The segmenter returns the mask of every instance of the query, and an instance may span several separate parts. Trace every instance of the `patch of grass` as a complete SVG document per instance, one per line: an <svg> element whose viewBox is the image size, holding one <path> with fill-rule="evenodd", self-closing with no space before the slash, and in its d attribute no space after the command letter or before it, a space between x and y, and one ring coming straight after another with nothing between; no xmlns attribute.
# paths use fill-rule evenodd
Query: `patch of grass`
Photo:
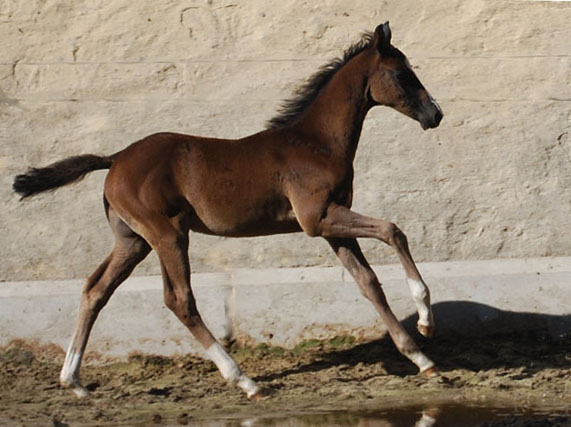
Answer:
<svg viewBox="0 0 571 427"><path fill-rule="evenodd" d="M257 350L265 355L277 356L281 356L285 354L287 350L282 347L278 346L273 346L266 344L260 344L257 349Z"/></svg>
<svg viewBox="0 0 571 427"><path fill-rule="evenodd" d="M348 348L354 345L356 341L356 337L349 335L345 335L343 336L337 336L333 338L331 338L328 342L329 346L336 349L343 349Z"/></svg>
<svg viewBox="0 0 571 427"><path fill-rule="evenodd" d="M248 347L240 348L236 346L232 346L230 353L236 356L241 357L248 357L253 356L253 357L276 356L282 356L288 352L285 348L278 346L273 346L267 343L261 343L253 347Z"/></svg>
<svg viewBox="0 0 571 427"><path fill-rule="evenodd" d="M303 341L297 345L292 349L292 354L297 355L316 348L324 346L323 345L323 341L315 339L314 339Z"/></svg>

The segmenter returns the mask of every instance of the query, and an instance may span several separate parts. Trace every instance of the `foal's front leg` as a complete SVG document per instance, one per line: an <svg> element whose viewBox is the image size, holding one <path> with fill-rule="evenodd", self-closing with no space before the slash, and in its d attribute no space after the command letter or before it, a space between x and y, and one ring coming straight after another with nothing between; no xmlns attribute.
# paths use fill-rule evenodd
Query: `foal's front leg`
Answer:
<svg viewBox="0 0 571 427"><path fill-rule="evenodd" d="M327 210L326 214L319 224L319 235L326 238L333 237L354 239L359 238L376 238L391 246L396 252L405 271L409 287L418 312L419 317L417 328L422 335L429 337L434 334L434 321L430 301L430 292L415 264L409 249L406 236L394 223L361 215L343 206L331 204Z"/></svg>
<svg viewBox="0 0 571 427"><path fill-rule="evenodd" d="M402 326L390 308L380 284L374 272L363 255L356 239L327 238L327 240L343 264L355 280L359 286L363 295L372 302L387 327L389 333L399 351L417 365L420 371L428 375L432 375L436 371L435 364L431 360L422 353L416 344Z"/></svg>
<svg viewBox="0 0 571 427"><path fill-rule="evenodd" d="M319 222L315 229L316 234L326 238L332 246L342 262L358 283L364 295L371 300L386 324L390 334L399 350L419 367L420 371L431 375L435 370L434 363L421 352L412 339L402 327L390 309L377 278L364 257L355 239L365 237L378 239L388 244L395 249L404 268L413 297L418 308L419 317L418 328L423 335L432 335L434 323L430 303L429 291L421 277L409 251L406 236L393 223L364 216L356 213L345 207L333 203L328 208L324 216Z"/></svg>

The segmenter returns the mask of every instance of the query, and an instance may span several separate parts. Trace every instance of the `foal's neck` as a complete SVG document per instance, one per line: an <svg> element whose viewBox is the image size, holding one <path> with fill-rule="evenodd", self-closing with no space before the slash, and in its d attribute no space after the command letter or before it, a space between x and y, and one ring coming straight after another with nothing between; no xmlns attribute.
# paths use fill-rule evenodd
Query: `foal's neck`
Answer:
<svg viewBox="0 0 571 427"><path fill-rule="evenodd" d="M363 122L368 111L372 105L367 95L369 69L365 51L352 59L337 72L308 109L300 120L299 124L303 130L316 137L319 144L326 145L329 151L333 154L353 161L362 129Z"/></svg>

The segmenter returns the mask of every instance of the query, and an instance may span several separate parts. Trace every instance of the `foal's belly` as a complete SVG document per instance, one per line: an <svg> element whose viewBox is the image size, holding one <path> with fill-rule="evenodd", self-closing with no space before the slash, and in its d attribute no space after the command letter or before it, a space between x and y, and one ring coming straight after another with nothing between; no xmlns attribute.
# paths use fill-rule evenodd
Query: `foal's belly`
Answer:
<svg viewBox="0 0 571 427"><path fill-rule="evenodd" d="M300 232L301 228L287 199L276 198L249 204L249 200L237 199L231 203L214 203L192 204L194 211L191 216L190 225L191 230L207 234L232 237L249 237L285 233Z"/></svg>

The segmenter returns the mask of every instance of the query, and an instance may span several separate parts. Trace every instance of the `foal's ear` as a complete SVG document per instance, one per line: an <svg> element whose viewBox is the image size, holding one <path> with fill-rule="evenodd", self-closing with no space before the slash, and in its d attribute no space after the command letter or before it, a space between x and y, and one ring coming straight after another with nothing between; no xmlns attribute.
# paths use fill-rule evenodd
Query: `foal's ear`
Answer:
<svg viewBox="0 0 571 427"><path fill-rule="evenodd" d="M390 46L391 37L392 35L390 27L388 21L378 26L375 30L373 41L373 45L380 51Z"/></svg>

